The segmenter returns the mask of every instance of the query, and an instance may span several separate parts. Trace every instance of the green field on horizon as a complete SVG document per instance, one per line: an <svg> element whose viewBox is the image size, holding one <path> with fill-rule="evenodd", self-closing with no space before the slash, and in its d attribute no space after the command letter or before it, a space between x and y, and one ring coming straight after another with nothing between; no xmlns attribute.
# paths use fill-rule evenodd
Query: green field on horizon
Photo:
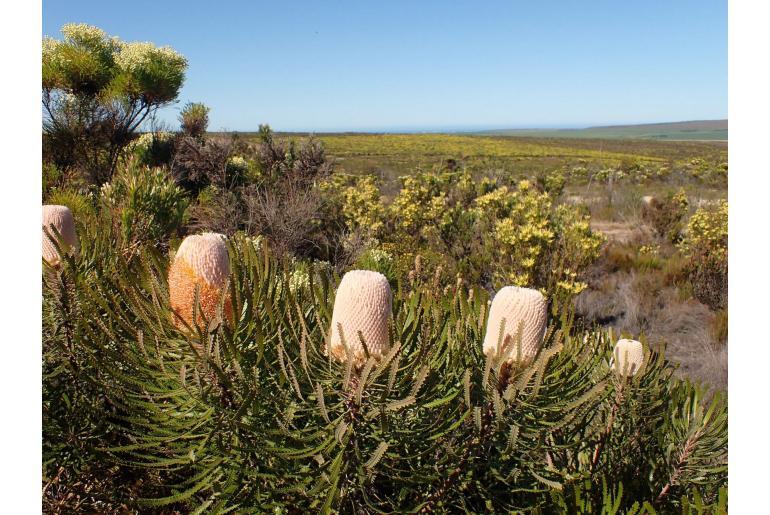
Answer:
<svg viewBox="0 0 770 515"><path fill-rule="evenodd" d="M709 120L707 121L700 121L616 126L594 127L579 129L509 129L481 131L477 134L490 135L554 138L582 138L621 139L638 139L668 141L728 141L728 127L727 120Z"/></svg>

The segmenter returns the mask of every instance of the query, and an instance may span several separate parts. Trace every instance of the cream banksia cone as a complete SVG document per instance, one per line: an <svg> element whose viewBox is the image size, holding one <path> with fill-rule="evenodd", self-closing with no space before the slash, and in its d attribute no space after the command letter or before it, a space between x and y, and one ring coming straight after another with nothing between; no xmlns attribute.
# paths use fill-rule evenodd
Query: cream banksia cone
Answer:
<svg viewBox="0 0 770 515"><path fill-rule="evenodd" d="M347 361L346 344L349 349L356 364L363 364L366 360L366 354L359 335L360 331L370 355L381 359L389 350L389 333L388 329L392 308L391 288L385 276L378 272L365 270L354 270L344 274L336 293L331 325L330 348L331 354L337 361Z"/></svg>
<svg viewBox="0 0 770 515"><path fill-rule="evenodd" d="M641 368L644 362L644 351L643 344L639 341L628 339L620 339L615 346L611 363L611 368L622 376L630 377L636 375Z"/></svg>
<svg viewBox="0 0 770 515"><path fill-rule="evenodd" d="M77 251L77 240L74 223L74 219L72 213L68 207L61 205L42 205L42 257L50 266L58 266L60 262L61 258L52 240L55 236L55 232L51 230L51 226L62 235L59 241L60 246L68 247L73 251ZM49 234L45 234L47 229Z"/></svg>
<svg viewBox="0 0 770 515"><path fill-rule="evenodd" d="M519 340L521 344L521 364L527 364L532 362L540 349L546 329L547 313L547 302L541 293L537 290L512 286L506 286L497 292L491 304L483 347L484 355L496 355L498 351L498 340L500 344L500 353L509 365L519 361ZM504 318L505 322L501 339L501 327Z"/></svg>
<svg viewBox="0 0 770 515"><path fill-rule="evenodd" d="M230 274L230 265L224 235L217 233L206 233L199 235L192 235L185 238L179 247L169 270L168 282L171 307L175 314L173 323L178 327L183 328L182 319L193 328L193 311L196 287L198 288L198 299L200 308L196 319L199 324L205 319L212 322L215 318L220 300ZM232 322L232 309L228 293L224 301L223 311L226 318Z"/></svg>

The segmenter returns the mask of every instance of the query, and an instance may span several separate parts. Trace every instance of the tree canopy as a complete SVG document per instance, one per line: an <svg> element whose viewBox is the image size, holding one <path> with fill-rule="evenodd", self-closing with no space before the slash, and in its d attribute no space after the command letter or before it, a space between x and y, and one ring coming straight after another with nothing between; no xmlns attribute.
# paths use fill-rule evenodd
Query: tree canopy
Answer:
<svg viewBox="0 0 770 515"><path fill-rule="evenodd" d="M185 78L187 59L168 46L158 46L149 42L127 42L106 34L102 29L86 24L66 24L60 29L64 39L44 38L42 44L42 86L44 113L43 128L49 139L48 148L55 163L63 167L78 167L84 170L93 183L100 184L110 179L121 150L134 138L139 127L160 108L176 100Z"/></svg>

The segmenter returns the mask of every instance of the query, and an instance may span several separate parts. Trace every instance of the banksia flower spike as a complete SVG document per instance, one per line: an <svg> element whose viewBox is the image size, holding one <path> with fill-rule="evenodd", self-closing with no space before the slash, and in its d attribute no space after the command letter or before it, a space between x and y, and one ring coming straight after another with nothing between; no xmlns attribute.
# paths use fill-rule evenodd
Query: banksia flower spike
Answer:
<svg viewBox="0 0 770 515"><path fill-rule="evenodd" d="M537 290L512 286L506 286L497 292L491 304L483 347L484 355L498 355L498 342L500 346L499 353L509 365L518 362L525 364L531 363L541 347L546 328L547 314L547 302L541 293Z"/></svg>
<svg viewBox="0 0 770 515"><path fill-rule="evenodd" d="M330 348L331 354L337 361L347 361L346 345L357 365L363 364L367 359L364 347L361 341L362 336L371 357L382 358L389 350L389 335L388 326L392 308L391 289L385 276L378 272L366 270L353 270L344 275L337 290L331 324Z"/></svg>
<svg viewBox="0 0 770 515"><path fill-rule="evenodd" d="M206 233L199 235L192 235L185 238L179 247L169 270L168 281L171 307L175 314L174 322L177 327L184 327L180 320L183 320L190 326L194 326L193 313L197 286L198 290L199 311L196 322L200 323L204 318L209 321L215 320L219 303L230 273L230 265L224 235L217 233ZM228 320L232 320L232 311L228 294L224 301L224 314Z"/></svg>
<svg viewBox="0 0 770 515"><path fill-rule="evenodd" d="M60 205L42 205L42 257L50 266L58 266L60 262L61 258L53 242L52 238L56 238L55 232L51 230L52 226L61 236L58 242L61 247L68 248L74 251L77 251L77 240L74 223L73 215L68 207Z"/></svg>
<svg viewBox="0 0 770 515"><path fill-rule="evenodd" d="M636 375L639 371L644 363L644 351L643 344L639 341L628 339L620 339L616 344L613 353L613 357L611 361L611 368L622 376L630 377Z"/></svg>

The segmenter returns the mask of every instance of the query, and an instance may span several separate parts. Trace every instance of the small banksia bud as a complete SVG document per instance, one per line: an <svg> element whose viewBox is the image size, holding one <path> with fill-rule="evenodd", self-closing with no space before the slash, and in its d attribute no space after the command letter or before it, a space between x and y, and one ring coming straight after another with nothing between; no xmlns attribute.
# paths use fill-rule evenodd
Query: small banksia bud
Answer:
<svg viewBox="0 0 770 515"><path fill-rule="evenodd" d="M69 247L72 251L77 251L77 240L72 212L68 207L60 205L42 205L42 256L45 261L52 266L57 266L60 262L60 256L52 240L55 236L55 232L51 228L53 227L59 232L61 237L58 242L61 247ZM49 234L45 234L47 229Z"/></svg>
<svg viewBox="0 0 770 515"><path fill-rule="evenodd" d="M174 322L177 327L185 327L179 319L184 320L189 326L193 326L193 314L196 286L198 290L199 309L197 323L203 322L203 317L210 322L215 319L220 300L230 274L230 266L224 235L216 233L205 233L200 235L193 235L186 237L179 247L169 270L168 282L171 307L175 314ZM229 298L225 298L223 311L228 320L232 320L232 310Z"/></svg>
<svg viewBox="0 0 770 515"><path fill-rule="evenodd" d="M506 362L511 364L519 360L519 340L521 343L521 363L526 364L531 362L537 354L541 346L546 328L547 314L547 302L541 293L537 290L512 286L506 286L497 292L491 304L483 348L485 355L497 354L499 340L501 356L506 356ZM504 325L501 336L501 328L504 319Z"/></svg>
<svg viewBox="0 0 770 515"><path fill-rule="evenodd" d="M641 368L644 362L644 351L643 344L639 341L628 339L620 339L615 346L611 363L611 368L622 376L630 377L636 375Z"/></svg>
<svg viewBox="0 0 770 515"><path fill-rule="evenodd" d="M385 355L389 350L389 335L388 326L392 308L391 289L386 277L378 272L366 270L353 270L344 275L337 290L331 324L330 348L332 356L339 361L347 361L346 345L350 350L357 365L366 362L366 354L359 335L363 338L370 355L379 358Z"/></svg>

